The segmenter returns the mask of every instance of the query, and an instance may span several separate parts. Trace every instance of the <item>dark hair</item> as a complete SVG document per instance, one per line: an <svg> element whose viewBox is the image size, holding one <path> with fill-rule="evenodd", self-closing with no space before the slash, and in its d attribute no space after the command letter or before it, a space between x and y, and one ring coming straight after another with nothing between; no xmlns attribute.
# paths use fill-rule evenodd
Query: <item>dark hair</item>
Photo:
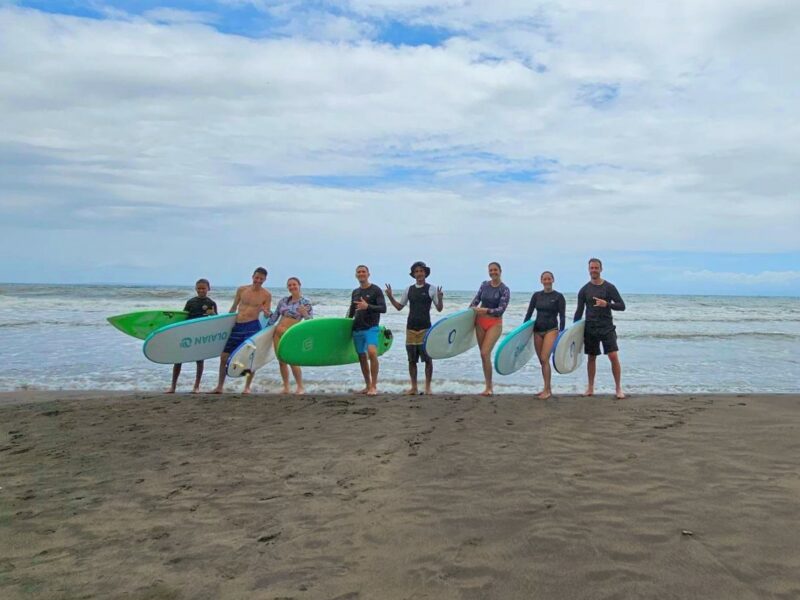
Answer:
<svg viewBox="0 0 800 600"><path fill-rule="evenodd" d="M500 264L498 262L494 261L488 264L488 267L490 267L495 264L502 273L502 268Z"/></svg>
<svg viewBox="0 0 800 600"><path fill-rule="evenodd" d="M268 273L266 269L263 267L257 267L254 271L254 275L257 273L259 273L267 277Z"/></svg>
<svg viewBox="0 0 800 600"><path fill-rule="evenodd" d="M357 270L361 268L363 268L366 269L369 273L369 268L365 265L361 264L356 267L356 271Z"/></svg>
<svg viewBox="0 0 800 600"><path fill-rule="evenodd" d="M595 262L599 264L602 269L602 261L598 258L594 258L594 257L589 259L588 264L590 264L593 262Z"/></svg>
<svg viewBox="0 0 800 600"><path fill-rule="evenodd" d="M540 276L540 280L545 274L549 274L554 280L554 275L551 271L545 270L545 272L544 270Z"/></svg>
<svg viewBox="0 0 800 600"><path fill-rule="evenodd" d="M203 278L201 278L197 280L195 285L204 284L210 288L211 287L210 283L207 279Z"/></svg>
<svg viewBox="0 0 800 600"><path fill-rule="evenodd" d="M298 277L291 277L287 279L287 285L288 287L288 283L293 280L297 282L299 286L302 286L302 284Z"/></svg>

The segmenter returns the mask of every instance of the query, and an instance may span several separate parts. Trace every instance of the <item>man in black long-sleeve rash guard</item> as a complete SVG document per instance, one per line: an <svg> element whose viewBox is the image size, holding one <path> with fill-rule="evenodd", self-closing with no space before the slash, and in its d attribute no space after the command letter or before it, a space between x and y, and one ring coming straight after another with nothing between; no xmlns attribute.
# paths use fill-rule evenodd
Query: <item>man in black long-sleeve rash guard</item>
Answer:
<svg viewBox="0 0 800 600"><path fill-rule="evenodd" d="M601 343L604 352L609 358L615 383L617 399L625 398L621 385L621 367L618 355L616 329L613 323L612 310L625 311L625 304L616 287L612 284L602 279L602 262L595 257L589 260L590 281L579 290L574 321L581 319L585 307L586 313L584 340L584 345L587 361L588 386L584 395L589 396L593 395L596 369L596 359L600 352Z"/></svg>

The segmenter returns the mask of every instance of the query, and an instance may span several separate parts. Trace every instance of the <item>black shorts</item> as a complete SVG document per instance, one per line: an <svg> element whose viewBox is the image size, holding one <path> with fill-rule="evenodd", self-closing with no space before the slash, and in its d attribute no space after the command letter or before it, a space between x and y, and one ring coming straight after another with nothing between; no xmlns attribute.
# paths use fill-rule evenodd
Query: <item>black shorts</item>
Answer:
<svg viewBox="0 0 800 600"><path fill-rule="evenodd" d="M584 331L584 354L596 356L600 354L600 346L602 342L603 354L608 354L619 350L617 342L616 329L614 325L599 328L591 327L587 325Z"/></svg>
<svg viewBox="0 0 800 600"><path fill-rule="evenodd" d="M430 359L421 343L416 345L406 345L406 349L408 357L408 361L411 363L426 362Z"/></svg>

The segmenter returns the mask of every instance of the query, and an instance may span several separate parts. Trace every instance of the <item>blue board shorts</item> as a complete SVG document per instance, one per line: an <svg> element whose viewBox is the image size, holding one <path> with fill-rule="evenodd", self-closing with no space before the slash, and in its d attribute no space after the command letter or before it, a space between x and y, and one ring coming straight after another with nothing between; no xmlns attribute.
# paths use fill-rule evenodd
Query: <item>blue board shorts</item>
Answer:
<svg viewBox="0 0 800 600"><path fill-rule="evenodd" d="M365 330L354 330L352 334L356 352L359 354L363 354L367 352L368 346L375 346L377 350L379 335L379 326L375 326Z"/></svg>
<svg viewBox="0 0 800 600"><path fill-rule="evenodd" d="M259 331L260 331L261 327L259 320L254 320L252 321L239 323L235 323L227 340L223 353L229 354L232 352L247 339Z"/></svg>

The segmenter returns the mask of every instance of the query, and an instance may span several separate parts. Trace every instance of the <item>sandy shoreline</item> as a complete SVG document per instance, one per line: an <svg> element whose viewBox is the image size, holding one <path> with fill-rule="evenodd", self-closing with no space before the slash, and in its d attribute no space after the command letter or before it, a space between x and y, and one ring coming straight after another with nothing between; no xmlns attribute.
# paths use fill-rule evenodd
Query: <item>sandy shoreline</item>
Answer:
<svg viewBox="0 0 800 600"><path fill-rule="evenodd" d="M94 392L24 392L0 394L0 598L125 598L141 600L199 598L393 599L554 598L799 598L800 587L800 398L792 395L639 396L619 403L605 396L589 400L568 395L547 403L518 396L359 397L355 396L200 396Z"/></svg>

